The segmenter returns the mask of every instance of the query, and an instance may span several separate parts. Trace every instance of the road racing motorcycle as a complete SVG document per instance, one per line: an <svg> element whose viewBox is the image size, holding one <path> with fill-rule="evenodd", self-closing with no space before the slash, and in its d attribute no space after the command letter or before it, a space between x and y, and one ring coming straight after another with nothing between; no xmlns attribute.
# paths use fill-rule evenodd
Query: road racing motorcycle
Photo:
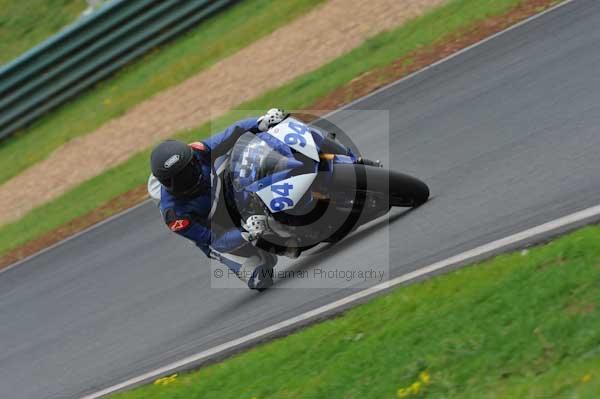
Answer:
<svg viewBox="0 0 600 399"><path fill-rule="evenodd" d="M381 167L378 162L371 162L359 157L338 141L335 133L325 132L321 129L290 116L266 132L257 134L247 132L242 135L228 153L215 163L223 194L224 207L230 220L238 227L245 226L245 221L256 215L265 215L269 229L254 243L257 247L274 254L296 258L304 251L322 243L334 243L341 240L360 226L385 214L393 207L418 207L429 199L429 187L417 178Z"/></svg>

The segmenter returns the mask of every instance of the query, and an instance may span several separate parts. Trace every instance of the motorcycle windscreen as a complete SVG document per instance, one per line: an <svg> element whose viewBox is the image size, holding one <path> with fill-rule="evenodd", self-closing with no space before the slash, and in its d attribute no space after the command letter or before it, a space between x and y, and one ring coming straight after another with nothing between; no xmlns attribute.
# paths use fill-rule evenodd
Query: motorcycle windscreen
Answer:
<svg viewBox="0 0 600 399"><path fill-rule="evenodd" d="M258 136L251 133L246 133L240 137L234 146L231 154L230 163L230 168L232 179L232 183L235 190L239 192L250 188L253 184L258 187L252 187L251 192L266 186L272 183L267 181L263 184L255 185L263 179L270 180L269 177L278 176L284 177L286 173L303 164L292 157L292 155L286 156L277 150L270 144Z"/></svg>

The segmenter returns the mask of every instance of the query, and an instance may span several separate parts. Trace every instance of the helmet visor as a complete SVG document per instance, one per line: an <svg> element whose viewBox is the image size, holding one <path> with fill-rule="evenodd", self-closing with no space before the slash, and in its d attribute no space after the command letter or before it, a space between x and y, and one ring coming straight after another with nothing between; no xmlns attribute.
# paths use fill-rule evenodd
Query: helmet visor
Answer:
<svg viewBox="0 0 600 399"><path fill-rule="evenodd" d="M202 175L200 166L195 158L192 161L186 165L184 169L172 178L170 190L173 194L180 195L188 195L198 193L202 186Z"/></svg>

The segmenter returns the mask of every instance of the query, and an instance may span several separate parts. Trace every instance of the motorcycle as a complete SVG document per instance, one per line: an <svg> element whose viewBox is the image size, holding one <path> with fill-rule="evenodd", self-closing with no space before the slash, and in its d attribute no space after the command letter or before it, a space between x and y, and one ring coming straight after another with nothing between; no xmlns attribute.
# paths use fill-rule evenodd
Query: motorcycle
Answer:
<svg viewBox="0 0 600 399"><path fill-rule="evenodd" d="M304 251L322 243L334 243L341 240L360 226L385 214L393 207L418 207L429 199L429 188L425 183L415 177L382 168L378 163L365 161L357 157L337 140L335 134L325 132L313 125L309 125L293 117L289 117L264 133L255 134L247 132L239 138L231 150L219 162L220 179L223 187L225 206L230 219L238 226L244 226L245 221L253 215L265 215L269 229L255 242L256 246L268 252L293 258L297 257Z"/></svg>

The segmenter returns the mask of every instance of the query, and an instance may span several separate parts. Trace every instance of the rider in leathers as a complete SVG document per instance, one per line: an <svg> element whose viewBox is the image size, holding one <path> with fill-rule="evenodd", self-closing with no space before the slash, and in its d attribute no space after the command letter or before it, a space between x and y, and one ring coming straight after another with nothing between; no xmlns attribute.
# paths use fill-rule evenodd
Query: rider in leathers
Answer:
<svg viewBox="0 0 600 399"><path fill-rule="evenodd" d="M262 290L272 285L273 268L277 262L277 256L257 248L254 244L269 229L265 215L253 215L245 221L240 220L240 216L231 214L231 207L227 206L223 186L228 183L221 176L227 162L220 162L241 136L247 132L261 134L286 119L289 114L282 110L273 108L261 117L241 120L230 126L222 132L203 141L187 144L174 140L164 141L153 150L151 156L151 175L148 182L148 190L150 195L158 204L165 222L170 230L193 241L208 257L219 260L224 264L252 289ZM355 156L352 150L326 137L321 144L321 150L330 153L343 154L351 157L357 163L370 164L379 166L379 162L374 162Z"/></svg>
<svg viewBox="0 0 600 399"><path fill-rule="evenodd" d="M240 120L220 133L200 142L187 144L174 140L166 140L152 150L151 159L152 174L148 182L148 190L150 195L158 204L165 222L170 230L193 241L207 256L222 262L252 289L262 290L272 285L272 272L277 260L275 256L252 245L267 228L264 216L251 217L245 224L246 229L239 228L226 217L217 217L215 212L219 213L219 203L220 193L215 188L220 185L214 161L229 151L241 135L247 132L258 133L266 131L286 118L288 114L280 109L271 109L263 117ZM217 218L221 219L217 226L213 223Z"/></svg>

